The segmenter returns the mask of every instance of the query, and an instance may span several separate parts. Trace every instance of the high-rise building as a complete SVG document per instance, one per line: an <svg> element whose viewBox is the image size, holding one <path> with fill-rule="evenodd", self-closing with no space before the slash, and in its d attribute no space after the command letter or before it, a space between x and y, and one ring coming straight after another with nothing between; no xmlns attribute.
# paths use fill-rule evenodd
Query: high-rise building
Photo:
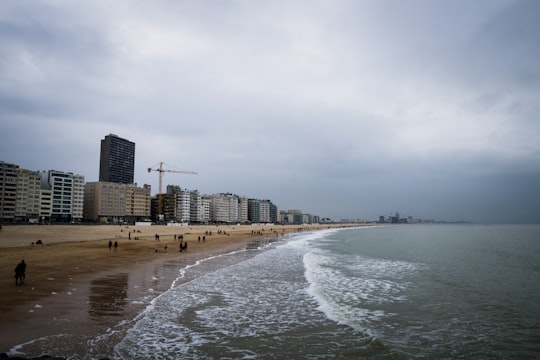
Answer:
<svg viewBox="0 0 540 360"><path fill-rule="evenodd" d="M112 134L108 134L101 142L100 166L99 179L100 182L107 182L127 184L134 184L134 178L135 143Z"/></svg>
<svg viewBox="0 0 540 360"><path fill-rule="evenodd" d="M14 221L15 215L17 193L18 165L6 163L0 160L0 221L3 222L9 221L10 222Z"/></svg>

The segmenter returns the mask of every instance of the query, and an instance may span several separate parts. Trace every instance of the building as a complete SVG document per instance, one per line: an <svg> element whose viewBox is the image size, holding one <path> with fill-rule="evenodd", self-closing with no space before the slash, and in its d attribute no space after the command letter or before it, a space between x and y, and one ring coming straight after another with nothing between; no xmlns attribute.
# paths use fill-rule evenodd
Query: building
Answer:
<svg viewBox="0 0 540 360"><path fill-rule="evenodd" d="M285 224L300 224L304 223L304 215L301 210L289 210L287 211L282 211L280 212L281 222Z"/></svg>
<svg viewBox="0 0 540 360"><path fill-rule="evenodd" d="M101 143L99 181L102 182L107 182L127 184L134 184L135 143L125 139L121 138L113 134L105 136Z"/></svg>
<svg viewBox="0 0 540 360"><path fill-rule="evenodd" d="M167 185L167 194L176 194L176 222L186 223L190 221L190 206L191 192L188 190L181 190L180 186L174 185Z"/></svg>
<svg viewBox="0 0 540 360"><path fill-rule="evenodd" d="M238 221L241 223L246 223L249 221L248 210L248 198L244 196L239 198L238 202L239 200L238 208L239 206L238 215Z"/></svg>
<svg viewBox="0 0 540 360"><path fill-rule="evenodd" d="M50 222L81 222L83 218L84 190L84 176L79 175L68 172L63 172L55 170L41 172L41 188L47 190L51 190Z"/></svg>
<svg viewBox="0 0 540 360"><path fill-rule="evenodd" d="M150 186L137 187L137 184L125 184L106 182L91 182L84 185L84 220L99 223L133 223L140 220L148 219L150 216L151 203Z"/></svg>
<svg viewBox="0 0 540 360"><path fill-rule="evenodd" d="M190 222L194 223L205 224L209 223L211 219L210 215L211 211L211 198L202 195L196 190L190 192Z"/></svg>
<svg viewBox="0 0 540 360"><path fill-rule="evenodd" d="M227 193L223 193L219 194L215 194L210 196L212 202L211 205L211 220L215 223L225 223L229 224L234 223L238 223L240 218L239 213L240 213L239 198L238 196L233 194Z"/></svg>
<svg viewBox="0 0 540 360"><path fill-rule="evenodd" d="M15 214L17 194L17 190L18 166L0 161L0 222L11 222L15 221Z"/></svg>
<svg viewBox="0 0 540 360"><path fill-rule="evenodd" d="M25 169L17 168L17 185L15 209L15 221L38 223L40 216L40 204L41 182L41 176L39 171L33 171Z"/></svg>
<svg viewBox="0 0 540 360"><path fill-rule="evenodd" d="M163 222L169 222L176 221L177 217L177 194L162 194L156 196L151 199L151 216L154 221L162 223Z"/></svg>
<svg viewBox="0 0 540 360"><path fill-rule="evenodd" d="M52 190L48 189L45 189L41 188L40 191L40 209L39 211L40 223L49 223L50 221L52 210Z"/></svg>
<svg viewBox="0 0 540 360"><path fill-rule="evenodd" d="M248 220L252 223L259 223L261 222L260 211L260 200L254 199L249 199L248 202Z"/></svg>
<svg viewBox="0 0 540 360"><path fill-rule="evenodd" d="M279 221L279 210L277 206L275 204L271 203L270 204L270 222L273 223L278 223Z"/></svg>

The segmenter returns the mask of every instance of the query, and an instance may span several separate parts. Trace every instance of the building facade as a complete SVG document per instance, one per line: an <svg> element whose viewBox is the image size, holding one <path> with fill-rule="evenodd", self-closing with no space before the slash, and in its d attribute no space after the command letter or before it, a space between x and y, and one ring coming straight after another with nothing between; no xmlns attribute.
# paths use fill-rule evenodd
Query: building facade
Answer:
<svg viewBox="0 0 540 360"><path fill-rule="evenodd" d="M15 222L27 222L38 223L40 216L40 204L41 182L41 176L39 171L33 171L25 169L17 168L17 185L15 211Z"/></svg>
<svg viewBox="0 0 540 360"><path fill-rule="evenodd" d="M83 216L84 192L84 176L71 173L54 170L41 172L41 188L47 190L51 190L51 201L49 221L54 223L57 222L82 222Z"/></svg>
<svg viewBox="0 0 540 360"><path fill-rule="evenodd" d="M134 178L135 146L135 143L125 139L121 138L113 134L105 136L101 143L99 181L102 182L107 182L127 184L134 184Z"/></svg>
<svg viewBox="0 0 540 360"><path fill-rule="evenodd" d="M15 221L15 214L17 194L17 188L18 166L0 161L0 222L11 222Z"/></svg>
<svg viewBox="0 0 540 360"><path fill-rule="evenodd" d="M150 185L145 185L141 188L134 184L125 184L106 182L91 182L85 184L84 191L84 217L85 221L100 223L133 223L140 220L149 219L151 211L151 206Z"/></svg>

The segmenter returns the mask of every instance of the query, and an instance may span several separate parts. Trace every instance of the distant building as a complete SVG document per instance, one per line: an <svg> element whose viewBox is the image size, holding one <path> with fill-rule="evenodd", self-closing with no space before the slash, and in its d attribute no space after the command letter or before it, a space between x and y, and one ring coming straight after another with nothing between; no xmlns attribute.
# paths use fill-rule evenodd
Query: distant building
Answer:
<svg viewBox="0 0 540 360"><path fill-rule="evenodd" d="M41 172L41 188L45 190L50 190L51 196L50 216L49 218L50 222L81 222L83 218L84 194L84 176L71 173L54 170L50 170Z"/></svg>
<svg viewBox="0 0 540 360"><path fill-rule="evenodd" d="M0 222L11 222L15 221L15 216L17 193L18 166L14 164L11 164L0 161Z"/></svg>
<svg viewBox="0 0 540 360"><path fill-rule="evenodd" d="M210 216L211 210L211 200L209 197L203 196L196 190L190 192L190 222L196 223L203 224L209 223L211 218Z"/></svg>
<svg viewBox="0 0 540 360"><path fill-rule="evenodd" d="M284 211L280 212L281 222L284 224L300 224L304 223L304 215L301 210L287 210L289 211Z"/></svg>
<svg viewBox="0 0 540 360"><path fill-rule="evenodd" d="M84 199L84 220L99 223L120 223L125 222L132 223L150 218L151 196L150 192L151 188L148 184L140 188L135 184L125 184L106 182L90 182L85 184Z"/></svg>
<svg viewBox="0 0 540 360"><path fill-rule="evenodd" d="M246 223L249 221L248 210L249 206L248 205L248 198L244 196L243 197L239 197L239 201L238 206L239 210L238 211L238 222L242 223Z"/></svg>
<svg viewBox="0 0 540 360"><path fill-rule="evenodd" d="M261 222L260 209L260 200L254 199L249 199L248 202L248 218L251 223L259 223Z"/></svg>
<svg viewBox="0 0 540 360"><path fill-rule="evenodd" d="M15 213L15 217L17 221L30 222L36 223L39 221L40 205L41 176L39 171L34 171L18 168L17 171L17 189Z"/></svg>
<svg viewBox="0 0 540 360"><path fill-rule="evenodd" d="M135 143L125 139L121 138L113 134L105 136L101 143L99 181L102 182L107 182L127 184L134 184L134 178L135 146Z"/></svg>
<svg viewBox="0 0 540 360"><path fill-rule="evenodd" d="M190 209L191 195L189 190L181 190L180 186L172 185L167 185L167 194L174 194L176 197L176 208L175 221L182 222L180 223L185 223L190 221Z"/></svg>

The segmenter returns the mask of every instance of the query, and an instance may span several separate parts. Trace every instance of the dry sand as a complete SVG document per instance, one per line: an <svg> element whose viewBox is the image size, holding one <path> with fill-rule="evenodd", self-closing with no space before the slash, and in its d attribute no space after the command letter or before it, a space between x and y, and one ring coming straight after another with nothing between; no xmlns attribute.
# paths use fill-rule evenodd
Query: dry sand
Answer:
<svg viewBox="0 0 540 360"><path fill-rule="evenodd" d="M155 278L166 261L182 261L188 264L209 256L243 248L256 238L275 238L294 231L324 229L329 225L297 226L196 226L188 227L158 226L129 226L107 225L96 226L74 225L18 225L4 227L0 231L0 285L2 290L0 298L0 353L9 351L15 345L60 331L73 332L88 326L88 313L95 315L100 302L99 297L92 298L91 288L105 287L104 297L110 292L129 275L133 283L133 274L140 274L134 279L144 284L150 277ZM27 264L25 285L15 286L14 268L23 258ZM188 245L188 252L179 252L179 243L174 237L181 234ZM152 284L160 291L166 290L174 279L168 278L159 286ZM118 251L108 249L109 240L118 241ZM41 240L44 245L37 245L36 240ZM159 242L154 238L159 234ZM94 306L90 312L88 306Z"/></svg>

